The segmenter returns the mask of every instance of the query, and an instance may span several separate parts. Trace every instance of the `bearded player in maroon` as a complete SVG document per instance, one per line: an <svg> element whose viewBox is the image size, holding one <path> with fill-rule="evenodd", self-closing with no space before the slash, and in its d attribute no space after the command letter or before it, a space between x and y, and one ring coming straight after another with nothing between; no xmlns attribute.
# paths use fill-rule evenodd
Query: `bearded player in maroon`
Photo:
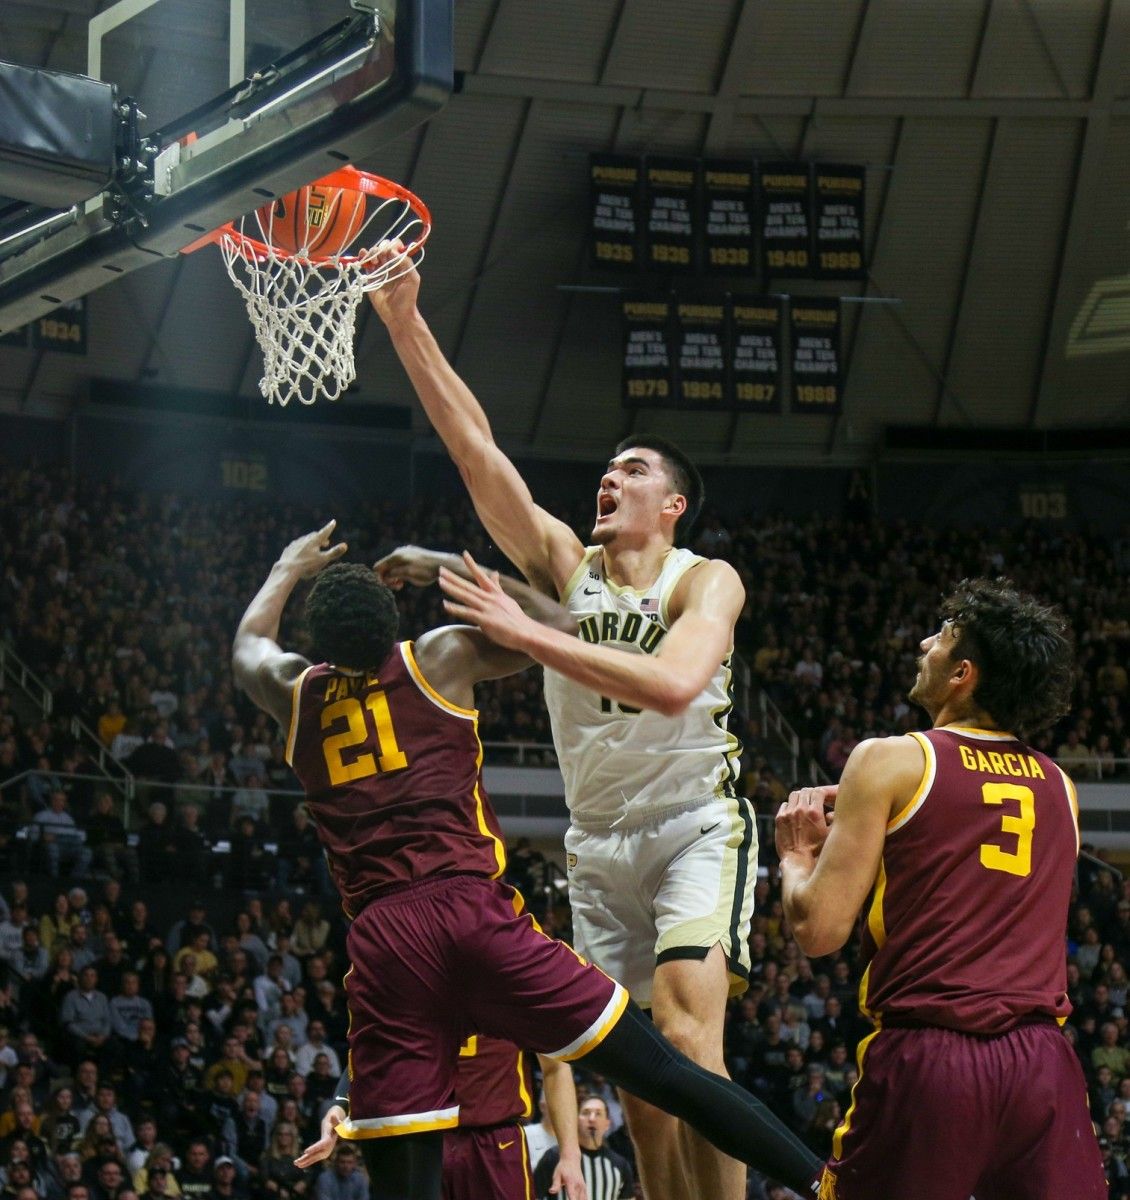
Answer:
<svg viewBox="0 0 1130 1200"><path fill-rule="evenodd" d="M802 1194L815 1195L821 1165L788 1129L742 1088L691 1063L657 1032L619 984L536 927L515 890L499 882L506 862L498 825L482 786L473 685L529 666L526 657L492 644L477 628L453 626L430 630L413 643L396 641L398 617L393 593L366 567L337 563L346 546L330 544L334 521L287 546L241 620L232 648L235 681L288 731L287 758L294 765L348 916L349 1116L297 1161L302 1166L321 1157L334 1133L361 1142L373 1200L440 1200L443 1132L459 1123L454 1084L459 1048L473 1034L500 1037L562 1061L578 1060L643 1099L689 1122L722 1151L787 1181ZM283 607L300 579L317 575L304 611L317 662L283 651L276 642ZM572 621L566 612L524 587L521 591L542 620Z"/></svg>
<svg viewBox="0 0 1130 1200"><path fill-rule="evenodd" d="M1072 1009L1066 994L1065 933L1079 839L1075 787L1054 762L1019 739L1052 725L1068 708L1073 676L1072 646L1063 615L1014 590L1006 581L965 580L944 604L942 629L923 642L918 678L909 696L932 717L931 731L863 742L850 756L838 789L813 788L793 793L776 818L785 911L797 941L809 956L829 955L845 944L868 891L873 896L864 923L860 1006L876 1028L858 1047L860 1077L834 1141L820 1194L826 1200L1096 1200L1108 1195L1079 1062L1059 1027ZM834 821L824 806L834 799Z"/></svg>

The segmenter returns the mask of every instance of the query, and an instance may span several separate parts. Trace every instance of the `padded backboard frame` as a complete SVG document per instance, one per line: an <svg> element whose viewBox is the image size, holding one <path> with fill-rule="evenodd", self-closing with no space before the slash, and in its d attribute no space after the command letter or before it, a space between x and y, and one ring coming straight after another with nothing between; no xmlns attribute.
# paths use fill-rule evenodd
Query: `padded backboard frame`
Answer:
<svg viewBox="0 0 1130 1200"><path fill-rule="evenodd" d="M285 87L267 101L183 147L172 141L157 158L157 196L146 208L147 225L136 220L116 224L104 216L99 198L28 231L0 249L0 334L20 327L61 304L87 294L120 275L172 255L226 221L324 175L346 163L368 157L382 145L434 115L447 101L453 86L452 0L398 0L395 23L380 23L370 45L351 44L311 63L293 89ZM157 0L127 0L99 15L109 29L115 15L148 9ZM242 41L233 28L230 68L233 74L242 62ZM346 0L342 0L342 17L350 15ZM241 8L240 0L233 0L233 14Z"/></svg>

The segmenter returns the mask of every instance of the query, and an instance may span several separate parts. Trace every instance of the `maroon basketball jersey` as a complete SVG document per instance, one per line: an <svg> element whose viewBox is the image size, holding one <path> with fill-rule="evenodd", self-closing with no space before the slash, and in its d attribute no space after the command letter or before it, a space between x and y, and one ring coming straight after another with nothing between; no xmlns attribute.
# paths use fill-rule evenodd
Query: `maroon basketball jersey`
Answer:
<svg viewBox="0 0 1130 1200"><path fill-rule="evenodd" d="M455 1084L456 1101L459 1105L459 1127L484 1127L508 1124L523 1120L532 1115L532 1082L528 1055L510 1041L475 1034L461 1047Z"/></svg>
<svg viewBox="0 0 1130 1200"><path fill-rule="evenodd" d="M459 707L443 699L420 673L410 642L398 643L380 668L367 674L349 673L326 663L309 667L295 680L286 756L306 791L308 807L326 852L330 872L348 915L354 918L374 895L431 877L466 872L494 878L502 874L506 861L499 826L481 781L482 748L477 734L477 711Z"/></svg>
<svg viewBox="0 0 1130 1200"><path fill-rule="evenodd" d="M1065 928L1079 841L1076 796L1069 778L1049 759L1008 734L949 726L916 735L927 757L923 778L912 800L889 822L880 869L863 936L865 959L870 960L860 990L862 1009L883 1025L907 1021L979 1034L1000 1034L1032 1015L1064 1020L1072 1009L1066 995Z"/></svg>

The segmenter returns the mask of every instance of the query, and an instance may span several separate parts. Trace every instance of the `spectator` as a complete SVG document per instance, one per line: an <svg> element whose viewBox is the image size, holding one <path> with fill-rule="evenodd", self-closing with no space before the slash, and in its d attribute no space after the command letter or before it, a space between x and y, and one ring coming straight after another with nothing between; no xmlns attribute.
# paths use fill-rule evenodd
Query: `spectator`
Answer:
<svg viewBox="0 0 1130 1200"><path fill-rule="evenodd" d="M239 1100L239 1110L234 1119L235 1139L232 1151L239 1179L257 1188L261 1175L261 1162L268 1149L270 1134L265 1119L261 1116L259 1095L253 1092L245 1092Z"/></svg>
<svg viewBox="0 0 1130 1200"><path fill-rule="evenodd" d="M125 878L135 885L139 880L139 863L137 850L129 845L124 824L115 812L113 798L109 792L101 791L95 794L92 813L86 819L85 826L88 846L92 852L95 867L117 880Z"/></svg>
<svg viewBox="0 0 1130 1200"><path fill-rule="evenodd" d="M110 1000L111 1025L114 1033L123 1040L133 1042L138 1040L142 1020L153 1020L153 1008L149 1000L140 994L140 976L136 971L126 970L122 975L120 992Z"/></svg>
<svg viewBox="0 0 1130 1200"><path fill-rule="evenodd" d="M269 811L269 796L262 786L262 777L253 769L246 776L242 785L234 794L232 806L232 826L236 826L242 817L249 816L258 830L262 830L266 828Z"/></svg>
<svg viewBox="0 0 1130 1200"><path fill-rule="evenodd" d="M282 1122L275 1126L268 1151L262 1163L262 1188L269 1200L303 1200L307 1195L307 1180L304 1172L294 1165L294 1160L301 1151L295 1125Z"/></svg>
<svg viewBox="0 0 1130 1200"><path fill-rule="evenodd" d="M175 833L168 822L167 807L159 801L154 801L148 807L148 819L139 829L137 851L141 881L145 883L157 883L176 878L178 850Z"/></svg>
<svg viewBox="0 0 1130 1200"><path fill-rule="evenodd" d="M319 1176L315 1189L316 1200L367 1200L368 1189L363 1176L358 1169L357 1152L348 1142L339 1142L327 1169Z"/></svg>
<svg viewBox="0 0 1130 1200"><path fill-rule="evenodd" d="M298 804L292 812L289 825L280 836L278 850L279 888L284 891L299 889L305 892L326 895L332 891L321 846L304 805Z"/></svg>
<svg viewBox="0 0 1130 1200"><path fill-rule="evenodd" d="M237 1200L246 1200L248 1194L247 1189L237 1180L236 1165L232 1158L228 1156L222 1156L216 1159L214 1166L214 1184L212 1195L217 1200L226 1200L230 1198Z"/></svg>
<svg viewBox="0 0 1130 1200"><path fill-rule="evenodd" d="M9 961L9 978L15 982L22 993L26 991L29 998L34 994L34 985L47 976L50 966L50 961L46 951L40 943L38 927L28 924L22 931L22 942L20 951Z"/></svg>
<svg viewBox="0 0 1130 1200"><path fill-rule="evenodd" d="M64 996L59 1015L60 1022L70 1037L72 1052L75 1056L92 1053L99 1055L112 1033L109 1002L105 994L98 990L98 971L92 966L86 966L79 974L78 987Z"/></svg>
<svg viewBox="0 0 1130 1200"><path fill-rule="evenodd" d="M74 925L78 923L80 918L71 910L66 893L60 892L55 897L51 911L40 918L39 925L39 934L41 944L48 954L52 953L57 940L67 943Z"/></svg>
<svg viewBox="0 0 1130 1200"><path fill-rule="evenodd" d="M211 1170L211 1155L206 1141L197 1137L188 1143L183 1164L177 1172L175 1176L180 1194L186 1200L205 1200L212 1193L213 1174Z"/></svg>
<svg viewBox="0 0 1130 1200"><path fill-rule="evenodd" d="M114 1140L122 1154L136 1141L131 1121L117 1106L117 1095L115 1087L107 1081L102 1081L97 1086L94 1105L86 1121L87 1125L99 1115L105 1116L109 1123Z"/></svg>
<svg viewBox="0 0 1130 1200"><path fill-rule="evenodd" d="M309 1020L307 1036L295 1055L295 1069L303 1076L309 1075L313 1069L316 1057L321 1054L326 1055L329 1063L329 1069L335 1080L340 1077L342 1070L337 1053L326 1040L325 1023L319 1019Z"/></svg>
<svg viewBox="0 0 1130 1200"><path fill-rule="evenodd" d="M91 851L84 843L82 834L68 808L68 797L64 790L56 790L50 794L48 808L38 812L33 816L31 834L33 842L41 847L47 872L53 878L57 878L61 867L66 867L73 876L84 878L88 875L91 862Z"/></svg>
<svg viewBox="0 0 1130 1200"><path fill-rule="evenodd" d="M192 885L210 882L210 845L206 836L199 826L201 808L195 804L187 804L179 811L179 824L174 833L183 880Z"/></svg>
<svg viewBox="0 0 1130 1200"><path fill-rule="evenodd" d="M206 908L202 900L194 899L189 903L186 917L173 925L166 940L166 949L174 956L183 945L190 945L196 933L202 929L209 933L213 945L215 941L215 931L207 921Z"/></svg>
<svg viewBox="0 0 1130 1200"><path fill-rule="evenodd" d="M305 960L315 954L322 952L326 945L330 930L329 922L322 917L320 905L316 901L310 900L305 903L295 925L291 951L299 958ZM1130 913L1130 901L1126 908ZM280 873L280 886L284 886L282 882Z"/></svg>
<svg viewBox="0 0 1130 1200"><path fill-rule="evenodd" d="M257 892L265 890L268 885L271 862L264 849L262 837L253 818L245 814L235 819L228 868L228 887L245 892Z"/></svg>

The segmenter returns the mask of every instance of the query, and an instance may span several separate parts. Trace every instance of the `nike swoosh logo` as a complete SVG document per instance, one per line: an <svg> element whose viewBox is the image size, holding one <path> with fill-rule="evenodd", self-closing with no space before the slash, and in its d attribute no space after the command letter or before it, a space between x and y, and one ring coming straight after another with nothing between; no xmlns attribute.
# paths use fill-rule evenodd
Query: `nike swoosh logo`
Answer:
<svg viewBox="0 0 1130 1200"><path fill-rule="evenodd" d="M721 822L720 821L708 826L700 828L700 835L703 836L707 835L719 826Z"/></svg>
<svg viewBox="0 0 1130 1200"><path fill-rule="evenodd" d="M503 1143L498 1143L499 1150L504 1150L515 1143L513 1140Z"/></svg>
<svg viewBox="0 0 1130 1200"><path fill-rule="evenodd" d="M591 590L587 589L583 589L583 594L591 596L600 594L601 589L599 588Z"/></svg>

